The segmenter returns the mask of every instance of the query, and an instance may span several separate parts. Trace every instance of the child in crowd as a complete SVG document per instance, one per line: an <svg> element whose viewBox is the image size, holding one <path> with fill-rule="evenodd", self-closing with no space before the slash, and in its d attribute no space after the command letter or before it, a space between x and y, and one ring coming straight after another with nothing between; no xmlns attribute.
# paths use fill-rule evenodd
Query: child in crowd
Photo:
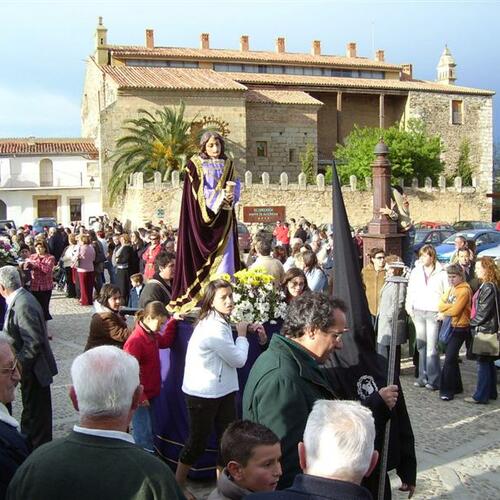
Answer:
<svg viewBox="0 0 500 500"><path fill-rule="evenodd" d="M139 298L141 294L144 287L143 281L144 282L143 276L141 273L137 273L130 276L131 288L130 293L129 291L128 307L134 309L139 309Z"/></svg>
<svg viewBox="0 0 500 500"><path fill-rule="evenodd" d="M168 315L163 304L158 301L153 301L136 314L136 327L125 343L124 350L135 357L139 361L140 373L140 382L143 387L143 397L132 418L132 434L137 445L152 453L154 452L154 435L155 427L153 419L153 407L156 397L160 394L161 381L159 349L169 348L174 342L176 331L176 320L172 318L168 321Z"/></svg>
<svg viewBox="0 0 500 500"><path fill-rule="evenodd" d="M221 457L224 468L218 479L216 487L209 496L207 500L238 500L253 492L259 492L274 491L282 472L280 461L281 457L281 448L279 438L266 426L246 420L234 422L228 426L222 437L220 447Z"/></svg>

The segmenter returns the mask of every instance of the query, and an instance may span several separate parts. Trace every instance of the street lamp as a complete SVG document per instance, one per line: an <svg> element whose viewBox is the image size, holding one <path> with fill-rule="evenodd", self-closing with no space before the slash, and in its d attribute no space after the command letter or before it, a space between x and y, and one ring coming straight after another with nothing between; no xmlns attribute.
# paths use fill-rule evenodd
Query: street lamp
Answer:
<svg viewBox="0 0 500 500"><path fill-rule="evenodd" d="M91 176L89 180L90 188L93 189L95 184L95 180L93 176Z"/></svg>

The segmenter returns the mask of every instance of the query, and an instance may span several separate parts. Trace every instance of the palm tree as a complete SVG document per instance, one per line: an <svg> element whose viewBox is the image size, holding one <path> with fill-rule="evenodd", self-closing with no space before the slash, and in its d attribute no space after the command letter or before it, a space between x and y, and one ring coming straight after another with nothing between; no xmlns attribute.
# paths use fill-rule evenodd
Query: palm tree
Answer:
<svg viewBox="0 0 500 500"><path fill-rule="evenodd" d="M195 138L192 132L193 120L187 122L184 118L185 105L182 101L178 109L165 107L152 113L143 109L138 110L139 118L126 121L124 129L127 133L116 141L117 150L112 158L116 158L112 168L112 173L108 185L110 201L114 202L118 196L125 193L130 175L134 173L143 172L146 183L152 181L156 172L161 172L163 180L168 180L172 170L180 170L186 159L196 152L197 148Z"/></svg>

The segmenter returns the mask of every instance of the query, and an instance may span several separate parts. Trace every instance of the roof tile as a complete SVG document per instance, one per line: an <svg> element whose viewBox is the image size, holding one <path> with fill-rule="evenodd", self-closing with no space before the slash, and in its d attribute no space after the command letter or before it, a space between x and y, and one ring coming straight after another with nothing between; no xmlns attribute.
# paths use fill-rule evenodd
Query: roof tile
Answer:
<svg viewBox="0 0 500 500"><path fill-rule="evenodd" d="M293 64L306 64L325 66L354 67L400 70L402 66L381 61L377 61L361 57L352 58L333 55L313 55L305 53L297 53L285 52L281 53L266 51L244 51L221 49L203 49L172 47L155 47L151 49L141 46L126 46L114 45L109 48L116 59L125 58L164 58L216 61L230 61Z"/></svg>
<svg viewBox="0 0 500 500"><path fill-rule="evenodd" d="M481 89L442 84L440 83L421 80L413 80L405 81L386 79L369 79L355 78L290 75L246 73L235 73L229 72L224 74L233 80L245 84L256 84L323 87L363 89L380 90L424 91L457 94L494 95L494 91Z"/></svg>
<svg viewBox="0 0 500 500"><path fill-rule="evenodd" d="M294 104L317 105L322 105L323 103L303 91L285 90L252 89L247 92L246 97L246 102L258 103L281 104Z"/></svg>
<svg viewBox="0 0 500 500"><path fill-rule="evenodd" d="M117 84L119 88L141 89L202 90L224 90L245 91L246 87L223 74L207 69L187 69L148 67L112 66L101 66L101 68L107 76L111 77Z"/></svg>
<svg viewBox="0 0 500 500"><path fill-rule="evenodd" d="M0 141L0 155L22 155L26 156L33 155L79 155L86 156L92 159L98 159L99 153L93 141L89 139L73 138L2 138Z"/></svg>

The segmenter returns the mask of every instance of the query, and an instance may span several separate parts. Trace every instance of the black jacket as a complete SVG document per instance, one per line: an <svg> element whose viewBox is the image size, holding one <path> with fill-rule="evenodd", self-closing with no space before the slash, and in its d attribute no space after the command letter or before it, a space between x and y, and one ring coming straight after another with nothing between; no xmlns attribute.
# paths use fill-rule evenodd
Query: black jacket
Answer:
<svg viewBox="0 0 500 500"><path fill-rule="evenodd" d="M497 287L492 282L485 282L480 286L476 304L476 315L471 319L470 324L474 334L479 333L486 333L497 334L498 328L498 313L497 309L499 300ZM477 359L481 361L486 361L492 358L488 356L477 356Z"/></svg>
<svg viewBox="0 0 500 500"><path fill-rule="evenodd" d="M171 284L167 282L156 273L146 284L143 289L139 299L139 308L144 309L147 304L153 301L161 301L165 306L171 301Z"/></svg>

